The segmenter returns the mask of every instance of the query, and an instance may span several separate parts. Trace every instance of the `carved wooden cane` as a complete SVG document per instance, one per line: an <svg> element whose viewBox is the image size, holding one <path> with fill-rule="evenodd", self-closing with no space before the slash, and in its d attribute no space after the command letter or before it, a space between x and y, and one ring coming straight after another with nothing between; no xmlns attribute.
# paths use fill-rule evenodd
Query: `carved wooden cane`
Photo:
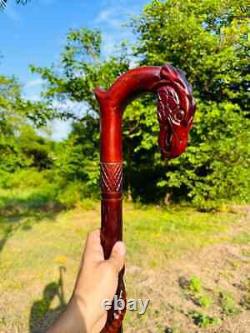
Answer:
<svg viewBox="0 0 250 333"><path fill-rule="evenodd" d="M168 64L161 67L156 66L142 67L131 70L120 76L113 84L108 91L98 88L95 89L95 94L100 106L100 124L101 140L100 147L101 191L102 196L101 205L101 239L105 257L106 258L110 257L111 250L116 241L122 240L122 193L123 171L122 144L122 118L123 112L127 104L140 93L147 92L152 92L156 94L158 99L157 112L160 129L158 141L163 159L176 157L183 153L187 145L189 131L190 131L195 110L195 104L192 95L192 90L182 71L176 69L171 65ZM105 327L102 332L109 333L115 333L122 332L122 322L126 310L118 311L113 308L109 310L107 321ZM119 276L118 286L116 296L126 301L126 294L123 280L124 268Z"/></svg>

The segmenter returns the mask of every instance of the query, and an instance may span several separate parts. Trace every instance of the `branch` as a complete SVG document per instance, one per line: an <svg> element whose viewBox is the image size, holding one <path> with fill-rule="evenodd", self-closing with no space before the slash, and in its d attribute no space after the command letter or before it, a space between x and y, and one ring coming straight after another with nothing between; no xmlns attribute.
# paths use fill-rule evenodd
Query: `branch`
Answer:
<svg viewBox="0 0 250 333"><path fill-rule="evenodd" d="M0 10L2 10L6 8L8 1L9 0L0 0ZM19 4L25 5L28 1L31 1L29 0L16 0L16 3Z"/></svg>

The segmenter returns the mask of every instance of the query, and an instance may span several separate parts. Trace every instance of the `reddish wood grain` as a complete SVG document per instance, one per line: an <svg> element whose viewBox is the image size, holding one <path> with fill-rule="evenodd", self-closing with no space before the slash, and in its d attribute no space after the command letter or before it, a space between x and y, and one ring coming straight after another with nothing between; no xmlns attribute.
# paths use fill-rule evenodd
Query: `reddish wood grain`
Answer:
<svg viewBox="0 0 250 333"><path fill-rule="evenodd" d="M150 66L142 67L130 70L119 77L110 88L108 91L99 88L95 89L95 94L100 106L100 148L101 192L102 197L101 204L101 237L105 258L110 256L111 250L116 241L122 240L122 186L123 178L122 171L123 167L122 146L122 118L123 112L127 104L138 95L144 92L150 92L155 93L158 99L157 106L157 114L160 127L159 136L158 140L161 152L163 158L173 158L178 156L183 153L187 145L189 132L191 128L195 109L195 104L192 95L192 90L182 71L176 69L171 65L168 64L161 67L155 66ZM116 311L112 308L109 312L107 321L105 327L102 332L109 333L113 333L122 332L122 321L126 311ZM125 301L126 294L123 280L124 268L119 276L119 281L116 294Z"/></svg>

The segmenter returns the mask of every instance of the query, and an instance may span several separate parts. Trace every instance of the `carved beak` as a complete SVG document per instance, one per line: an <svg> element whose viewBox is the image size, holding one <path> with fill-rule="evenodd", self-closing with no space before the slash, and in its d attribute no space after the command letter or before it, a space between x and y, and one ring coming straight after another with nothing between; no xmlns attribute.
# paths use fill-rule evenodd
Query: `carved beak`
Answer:
<svg viewBox="0 0 250 333"><path fill-rule="evenodd" d="M169 149L169 158L173 158L177 157L182 154L185 150L187 146L188 140L189 131L188 128L184 128L179 126L174 126L176 125L172 124L171 127L172 134L171 137Z"/></svg>
<svg viewBox="0 0 250 333"><path fill-rule="evenodd" d="M179 126L177 126L174 124L169 120L167 124L160 126L160 131L158 141L160 147L162 158L163 160L167 159L171 159L177 157L182 154L185 150L187 146L188 141L188 137L190 128Z"/></svg>

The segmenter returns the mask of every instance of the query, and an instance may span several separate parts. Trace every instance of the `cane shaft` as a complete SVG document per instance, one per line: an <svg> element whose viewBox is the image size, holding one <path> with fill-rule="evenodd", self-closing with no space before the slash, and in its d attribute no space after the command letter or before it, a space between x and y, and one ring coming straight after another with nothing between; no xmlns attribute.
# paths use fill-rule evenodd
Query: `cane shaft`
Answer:
<svg viewBox="0 0 250 333"><path fill-rule="evenodd" d="M191 87L186 80L182 72L168 64L161 67L157 66L146 66L130 70L119 77L107 91L99 88L95 89L95 94L100 106L100 135L101 189L102 196L101 209L101 240L104 251L105 259L109 258L112 249L117 240L122 240L122 185L123 181L122 164L123 160L122 153L122 116L124 110L131 100L143 92L153 92L157 97L157 115L160 127L159 138L158 140L161 152L163 158L173 158L178 156L183 153L187 145L189 132L191 128L195 107ZM121 311L114 310L114 305L109 312L108 317L103 333L122 333L122 321L125 314L125 308ZM117 298L124 302L126 299L125 289L123 281L124 268L119 275L118 288L116 294Z"/></svg>
<svg viewBox="0 0 250 333"><path fill-rule="evenodd" d="M122 149L121 118L122 112L112 112L112 108L106 103L102 109L101 116L101 164L100 162L101 177L101 240L104 251L105 260L109 258L113 247L116 242L122 239L122 196L123 174ZM103 332L108 333L120 333L122 329L122 322L125 312L125 307L122 311L114 310L114 303L108 313L108 318ZM116 293L117 299L122 299L125 303L125 289L123 279L124 269L119 273L118 287Z"/></svg>
<svg viewBox="0 0 250 333"><path fill-rule="evenodd" d="M101 217L101 240L104 251L105 260L109 258L112 248L117 241L122 240L122 178L123 180L122 171L122 163L101 163L101 182L102 186ZM115 311L114 303L110 311L109 309L107 322L103 332L108 333L119 332L124 315L125 309L122 311ZM124 268L119 275L118 287L116 293L117 299L122 299L125 303L125 290L123 280Z"/></svg>

